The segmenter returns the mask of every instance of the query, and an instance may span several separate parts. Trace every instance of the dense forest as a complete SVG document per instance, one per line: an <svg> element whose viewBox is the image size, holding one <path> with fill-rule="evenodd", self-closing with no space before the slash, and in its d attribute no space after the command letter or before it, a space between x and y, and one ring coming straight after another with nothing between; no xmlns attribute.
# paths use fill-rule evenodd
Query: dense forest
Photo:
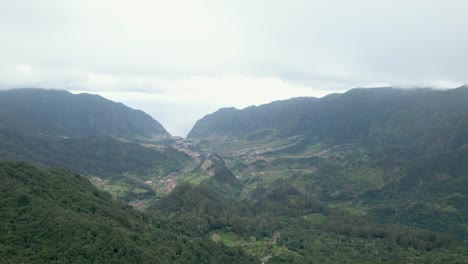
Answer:
<svg viewBox="0 0 468 264"><path fill-rule="evenodd" d="M0 187L0 255L3 263L196 263L255 263L254 259L248 256L240 250L233 248L227 248L206 239L175 233L171 223L135 210L122 202L116 201L107 193L97 189L85 178L77 174L61 169L42 170L22 162L0 162L0 178L2 183Z"/></svg>
<svg viewBox="0 0 468 264"><path fill-rule="evenodd" d="M248 199L244 199L233 193L225 193L226 189L237 190L238 182L232 181L226 185L226 178L231 179L229 171L222 176L217 175L195 186L189 183L181 184L170 194L159 201L155 201L147 210L164 216L180 224L183 228L182 232L188 232L192 235L209 236L216 241L220 241L232 247L241 247L247 252L269 263L337 263L406 263L409 258L416 262L439 263L464 263L467 252L462 240L453 235L407 225L375 222L353 213L345 209L333 207L302 192L285 181L279 180L265 189L261 188L255 190Z"/></svg>

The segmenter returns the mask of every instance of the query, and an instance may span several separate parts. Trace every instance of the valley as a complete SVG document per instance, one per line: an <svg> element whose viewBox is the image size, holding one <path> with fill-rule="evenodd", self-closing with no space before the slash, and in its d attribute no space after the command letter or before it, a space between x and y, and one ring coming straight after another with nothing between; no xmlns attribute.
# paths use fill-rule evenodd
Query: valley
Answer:
<svg viewBox="0 0 468 264"><path fill-rule="evenodd" d="M2 205L5 235L0 236L0 255L9 261L45 260L52 257L59 262L65 258L92 260L101 259L116 263L132 263L141 250L140 263L152 263L156 259L162 263L192 261L204 263L463 263L468 261L468 94L468 87L444 91L424 89L406 90L390 88L353 89L343 94L335 94L320 98L295 98L240 110L227 107L198 120L186 139L170 136L159 123L138 112L118 106L119 122L109 121L113 129L95 125L94 120L114 120L115 108L73 112L76 122L72 128L91 126L95 134L88 134L84 128L71 131L67 115L42 117L53 120L45 128L30 121L31 114L21 115L22 108L15 102L0 105L0 115L5 116L0 125L0 160L21 160L1 163L0 177L10 185L2 190ZM60 248L54 253L49 249L57 247L34 222L39 221L45 212L35 211L33 204L43 208L49 203L58 209L56 227L73 233L60 219L64 216L85 219L79 227L93 232L99 238L99 229L106 229L106 221L115 221L108 236L102 237L103 245L124 234L123 246L128 254L114 254L103 246L100 253L91 253L79 243L90 245L98 243L93 237L76 237L76 253ZM57 97L64 96L78 105L105 99L89 96L73 96L54 91L41 91L47 105ZM28 213L31 225L14 211L23 205ZM17 225L31 231L31 239L20 232ZM14 248L12 242L24 241L22 249ZM48 244L50 248L38 248L38 241ZM94 199L93 195L104 201L104 206ZM16 98L12 89L9 100ZM47 223L41 222L40 227L48 228ZM36 109L48 109L44 104ZM29 174L34 181L27 181Z"/></svg>

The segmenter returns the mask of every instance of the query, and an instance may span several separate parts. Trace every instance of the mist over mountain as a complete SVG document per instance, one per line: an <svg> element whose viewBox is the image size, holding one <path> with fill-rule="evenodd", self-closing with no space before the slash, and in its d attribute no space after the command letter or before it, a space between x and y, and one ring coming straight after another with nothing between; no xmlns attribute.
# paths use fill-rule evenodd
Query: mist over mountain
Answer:
<svg viewBox="0 0 468 264"><path fill-rule="evenodd" d="M132 109L120 103L116 103L97 95L85 94L73 94L69 92L60 90L30 89L17 89L13 90L0 91L0 114L13 118L17 121L34 126L48 133L58 133L68 136L94 136L141 137L168 136L169 134L160 123L142 111Z"/></svg>

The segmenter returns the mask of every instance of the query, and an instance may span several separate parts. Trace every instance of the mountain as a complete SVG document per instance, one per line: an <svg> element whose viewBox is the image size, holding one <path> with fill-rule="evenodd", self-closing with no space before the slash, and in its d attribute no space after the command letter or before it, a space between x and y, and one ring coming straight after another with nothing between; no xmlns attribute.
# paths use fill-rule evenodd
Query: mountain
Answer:
<svg viewBox="0 0 468 264"><path fill-rule="evenodd" d="M232 247L238 246L267 263L309 263L316 261L323 263L420 263L456 263L465 258L468 233L465 224L468 220L468 103L468 86L444 91L425 89L406 90L391 88L367 89L354 89L342 94L335 94L320 98L297 98L244 109L224 108L199 120L187 137L200 151L216 158L201 161L200 168L206 168L186 177L191 182L179 185L168 195L150 205L147 210L157 210L168 217L188 224L192 232L211 236L213 240ZM234 174L239 184L220 185L212 166L220 164L225 176ZM221 192L233 186L241 191Z"/></svg>
<svg viewBox="0 0 468 264"><path fill-rule="evenodd" d="M218 153L232 173L238 177L243 187L242 194L249 199L260 190L270 190L276 186L287 183L301 192L334 208L338 207L380 224L394 224L411 226L453 235L468 242L468 231L464 225L468 220L467 196L468 191L468 86L449 90L379 88L369 89L354 89L342 94L334 94L320 98L296 98L238 110L232 108L222 109L199 120L188 136L201 150L212 153Z"/></svg>
<svg viewBox="0 0 468 264"><path fill-rule="evenodd" d="M254 141L259 139L296 136L303 135L323 142L344 143L359 140L372 140L372 143L383 143L402 144L411 143L421 138L430 137L428 133L434 133L451 120L468 113L468 87L463 86L456 89L441 91L426 89L415 89L407 90L392 88L362 89L354 89L342 94L333 94L320 98L295 98L259 106L253 106L240 110L232 108L221 109L197 121L187 137L193 139L244 139Z"/></svg>
<svg viewBox="0 0 468 264"><path fill-rule="evenodd" d="M139 142L123 141L109 136L89 137L69 137L43 134L40 130L17 122L5 117L0 123L0 160L15 160L26 161L41 167L60 167L69 169L94 179L102 188L110 191L116 196L128 201L156 195L154 188L144 182L183 169L186 163L190 161L190 156L162 143L159 147L147 146Z"/></svg>
<svg viewBox="0 0 468 264"><path fill-rule="evenodd" d="M403 90L391 88L369 89L356 89L322 98L295 98L240 110L229 108L220 110L198 121L187 140L161 137L151 138L133 134L70 134L62 128L42 126L27 119L0 111L0 159L26 160L43 167L59 166L83 173L99 188L109 191L117 200L93 187L87 179L63 169L40 169L22 162L0 162L0 259L7 263L43 262L168 263L461 263L467 262L468 220L468 86L440 92L428 89ZM130 203L142 211L135 211L120 200Z"/></svg>
<svg viewBox="0 0 468 264"><path fill-rule="evenodd" d="M102 188L108 190L116 197L129 201L144 199L160 194L146 181L157 181L158 177L182 170L191 157L171 147L171 137L159 123L143 112L131 109L119 103L115 103L96 95L82 94L75 95L65 91L34 89L20 89L18 90L0 91L0 160L15 160L26 161L41 167L62 167L87 176Z"/></svg>
<svg viewBox="0 0 468 264"><path fill-rule="evenodd" d="M129 206L114 200L110 195L97 189L85 178L73 173L60 169L42 170L22 162L0 162L0 220L0 258L3 263L170 263L257 263L254 259L237 250L227 248L200 237L190 237L178 234L174 231L177 227L167 221L134 210Z"/></svg>
<svg viewBox="0 0 468 264"><path fill-rule="evenodd" d="M0 114L11 118L18 122L21 122L36 127L46 133L61 134L65 136L103 136L128 137L143 137L166 136L169 134L160 123L142 111L132 109L120 103L116 103L97 95L85 94L73 94L67 91L38 89L16 89L14 90L0 91Z"/></svg>

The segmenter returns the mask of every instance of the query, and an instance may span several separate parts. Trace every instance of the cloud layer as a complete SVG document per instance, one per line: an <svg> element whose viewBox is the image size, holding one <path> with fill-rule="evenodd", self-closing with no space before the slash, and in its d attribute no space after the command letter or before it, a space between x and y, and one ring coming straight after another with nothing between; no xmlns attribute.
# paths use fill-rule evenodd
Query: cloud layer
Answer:
<svg viewBox="0 0 468 264"><path fill-rule="evenodd" d="M468 2L463 0L426 1L420 0L358 0L324 1L245 0L229 1L202 0L198 1L103 0L99 1L83 0L20 0L0 2L0 89L23 87L45 87L97 93L147 111L164 124L172 134L185 135L196 119L221 106L242 107L295 96L318 96L359 86L381 86L385 85L453 87L468 82L468 15Z"/></svg>

